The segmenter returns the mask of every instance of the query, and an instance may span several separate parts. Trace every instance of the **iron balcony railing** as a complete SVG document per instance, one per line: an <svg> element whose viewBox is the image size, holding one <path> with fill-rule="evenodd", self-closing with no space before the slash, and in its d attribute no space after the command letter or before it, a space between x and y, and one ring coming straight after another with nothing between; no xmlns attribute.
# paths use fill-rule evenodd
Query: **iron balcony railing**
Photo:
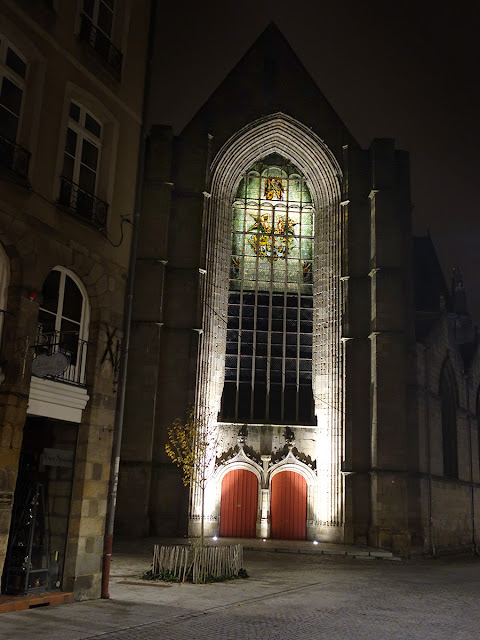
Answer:
<svg viewBox="0 0 480 640"><path fill-rule="evenodd" d="M103 230L106 226L108 204L80 187L79 185L62 176L61 179L60 193L58 202L69 211L99 230Z"/></svg>
<svg viewBox="0 0 480 640"><path fill-rule="evenodd" d="M121 75L122 57L122 52L111 42L110 38L97 27L85 13L82 13L81 18L80 38L89 44L111 68L119 79Z"/></svg>
<svg viewBox="0 0 480 640"><path fill-rule="evenodd" d="M0 135L0 164L9 169L21 177L26 179L28 176L28 172L31 153L14 142Z"/></svg>
<svg viewBox="0 0 480 640"><path fill-rule="evenodd" d="M52 379L56 381L78 386L85 386L87 350L88 342L80 339L77 331L65 331L43 332L41 325L37 333L37 340L34 346L35 355L32 365L32 373L37 377Z"/></svg>

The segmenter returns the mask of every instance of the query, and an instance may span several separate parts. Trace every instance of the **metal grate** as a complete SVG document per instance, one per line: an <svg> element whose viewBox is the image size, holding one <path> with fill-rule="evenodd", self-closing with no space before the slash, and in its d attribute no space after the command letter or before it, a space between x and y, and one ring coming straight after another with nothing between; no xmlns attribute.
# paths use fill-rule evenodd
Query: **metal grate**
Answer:
<svg viewBox="0 0 480 640"><path fill-rule="evenodd" d="M80 38L89 44L110 67L117 77L120 79L122 63L122 53L118 48L114 46L109 37L98 28L85 13L81 14L81 21Z"/></svg>
<svg viewBox="0 0 480 640"><path fill-rule="evenodd" d="M36 343L34 347L35 356L34 363L42 356L41 368L32 364L32 373L38 377L46 378L77 386L85 386L86 370L86 363L88 343L84 340L79 339L78 331L63 331L43 332L39 326ZM63 354L65 365L55 372L55 363L50 364L54 359L55 354Z"/></svg>
<svg viewBox="0 0 480 640"><path fill-rule="evenodd" d="M0 135L0 165L4 166L23 178L27 178L28 175L29 164L31 153L14 142Z"/></svg>
<svg viewBox="0 0 480 640"><path fill-rule="evenodd" d="M62 176L58 203L67 208L67 210L99 230L103 230L106 226L108 208L108 204L82 188L77 184Z"/></svg>

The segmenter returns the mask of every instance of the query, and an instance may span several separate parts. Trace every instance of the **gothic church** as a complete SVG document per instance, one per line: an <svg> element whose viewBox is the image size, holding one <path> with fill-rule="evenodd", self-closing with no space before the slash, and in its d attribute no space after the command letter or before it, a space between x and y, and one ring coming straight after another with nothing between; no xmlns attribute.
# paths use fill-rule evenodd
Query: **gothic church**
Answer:
<svg viewBox="0 0 480 640"><path fill-rule="evenodd" d="M164 453L168 427L193 405L216 426L216 458L205 496L206 535L311 540L365 544L407 555L476 548L480 535L479 405L480 357L459 270L447 287L430 237L412 237L408 153L396 149L392 139L374 139L369 149L360 148L276 28L270 25L178 137L166 126L152 127L145 166L116 525L117 533L128 536L200 534L201 503L198 494L185 492L179 472Z"/></svg>

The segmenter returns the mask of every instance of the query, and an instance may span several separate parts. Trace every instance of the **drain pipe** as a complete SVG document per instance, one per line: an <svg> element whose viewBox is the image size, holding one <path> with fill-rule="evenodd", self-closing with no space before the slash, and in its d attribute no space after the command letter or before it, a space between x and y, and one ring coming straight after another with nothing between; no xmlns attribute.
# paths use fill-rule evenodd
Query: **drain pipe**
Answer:
<svg viewBox="0 0 480 640"><path fill-rule="evenodd" d="M432 556L436 558L436 551L434 542L433 527L433 497L432 484L431 461L431 441L430 443L431 435L430 415L429 402L429 379L428 372L427 351L430 347L424 346L424 365L425 371L424 375L425 393L425 416L427 431L427 450L428 468L429 490L429 531L430 545Z"/></svg>
<svg viewBox="0 0 480 640"><path fill-rule="evenodd" d="M106 599L110 598L109 589L109 584L116 502L118 485L118 479L125 405L126 381L132 312L136 262L139 241L140 221L140 213L144 172L146 141L149 132L146 126L146 118L152 67L153 47L153 42L156 18L156 0L151 0L149 29L142 115L142 123L140 136L133 224L131 247L130 251L123 326L123 336L120 359L117 405L113 437L109 495L107 507L103 562L101 597Z"/></svg>
<svg viewBox="0 0 480 640"><path fill-rule="evenodd" d="M471 501L472 523L472 536L473 552L478 555L479 553L476 538L475 504L473 470L473 457L472 434L471 416L470 399L470 391L469 387L470 377L468 374L465 376L466 388L467 420L468 420L469 434L470 461L471 465Z"/></svg>

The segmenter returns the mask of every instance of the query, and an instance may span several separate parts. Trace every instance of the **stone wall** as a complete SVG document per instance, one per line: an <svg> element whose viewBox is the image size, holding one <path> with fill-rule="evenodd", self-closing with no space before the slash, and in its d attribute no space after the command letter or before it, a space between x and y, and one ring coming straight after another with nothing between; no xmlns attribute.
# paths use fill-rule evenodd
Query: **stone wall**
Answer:
<svg viewBox="0 0 480 640"><path fill-rule="evenodd" d="M99 597L103 548L117 392L118 350L122 337L126 280L132 227L123 218L133 219L140 138L150 2L127 0L116 6L112 39L124 49L121 81L110 72L108 65L79 35L80 9L77 3L55 3L47 21L39 19L38 7L6 0L0 8L1 32L24 57L27 64L17 142L31 155L27 177L17 174L14 167L0 166L0 240L8 259L0 274L8 283L0 356L0 364L5 378L0 387L0 571L3 566L8 539L13 495L15 490L25 419L34 413L29 405L31 370L43 282L54 267L61 266L77 276L85 288L90 310L86 379L89 401L76 427L75 456L70 500L59 474L54 480L52 470L50 504L58 524L69 510L63 589L72 590L76 599ZM95 196L105 202L107 215L105 229L73 207L58 206L70 104L73 99L103 124ZM54 524L53 546L60 547L60 533ZM50 436L58 425L49 424Z"/></svg>

